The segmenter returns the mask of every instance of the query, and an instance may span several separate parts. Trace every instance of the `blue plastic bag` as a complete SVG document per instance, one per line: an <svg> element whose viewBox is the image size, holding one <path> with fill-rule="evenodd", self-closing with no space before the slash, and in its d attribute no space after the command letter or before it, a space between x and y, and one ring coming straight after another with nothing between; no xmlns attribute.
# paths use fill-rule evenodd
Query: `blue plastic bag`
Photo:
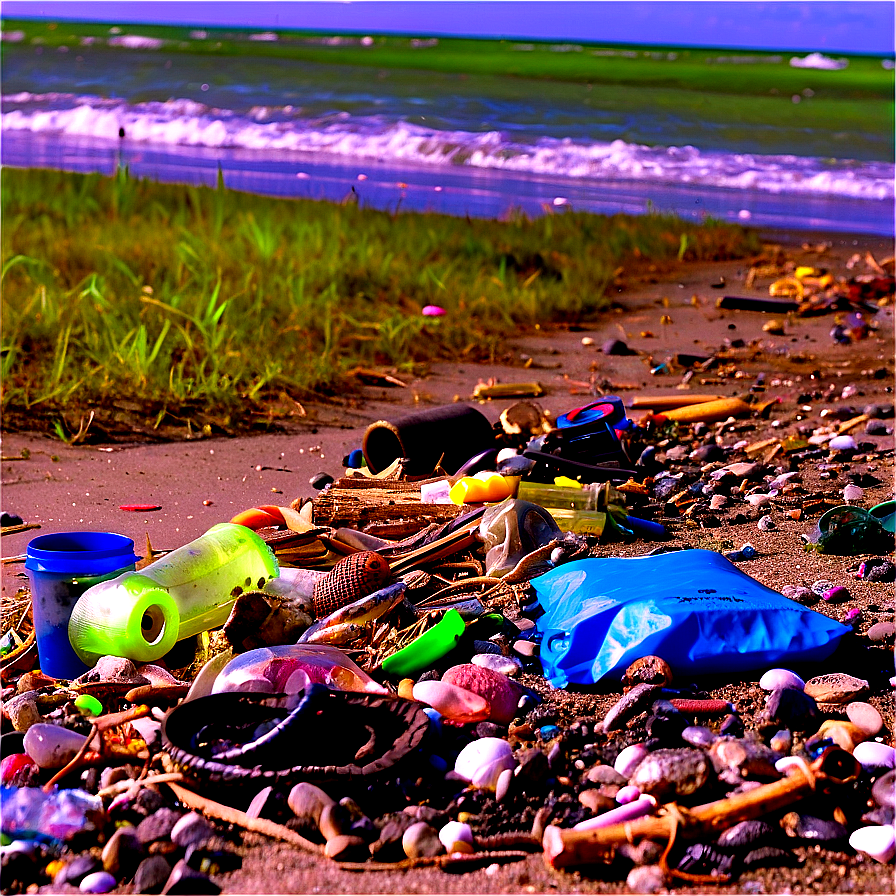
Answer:
<svg viewBox="0 0 896 896"><path fill-rule="evenodd" d="M687 550L647 557L590 559L568 563L531 581L545 614L535 622L542 636L541 660L546 678L556 687L593 684L607 676L620 676L633 661L646 655L661 655L677 673L688 675L739 672L785 663L792 664L821 660L829 656L848 627L788 599L751 578L718 553L705 550Z"/></svg>

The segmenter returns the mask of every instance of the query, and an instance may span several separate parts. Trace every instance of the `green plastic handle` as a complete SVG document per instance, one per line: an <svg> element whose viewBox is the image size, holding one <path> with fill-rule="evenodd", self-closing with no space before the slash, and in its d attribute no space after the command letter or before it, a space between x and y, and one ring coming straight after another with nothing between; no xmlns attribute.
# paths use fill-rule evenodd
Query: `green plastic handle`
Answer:
<svg viewBox="0 0 896 896"><path fill-rule="evenodd" d="M417 638L410 644L385 659L382 664L382 671L389 675L406 676L424 670L436 661L440 659L453 649L465 630L465 622L457 609L449 609L437 624Z"/></svg>

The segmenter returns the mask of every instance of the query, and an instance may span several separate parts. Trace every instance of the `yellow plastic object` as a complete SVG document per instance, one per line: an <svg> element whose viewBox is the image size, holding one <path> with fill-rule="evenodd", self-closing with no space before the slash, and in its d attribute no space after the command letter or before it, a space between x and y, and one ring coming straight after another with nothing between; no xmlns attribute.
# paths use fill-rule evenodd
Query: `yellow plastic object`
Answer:
<svg viewBox="0 0 896 896"><path fill-rule="evenodd" d="M583 484L579 481L566 476L559 476L554 478L554 485L561 487L566 487L570 488L583 489Z"/></svg>
<svg viewBox="0 0 896 896"><path fill-rule="evenodd" d="M703 422L717 422L732 417L740 417L751 413L751 407L745 402L736 398L728 398L663 412L663 416L669 420L686 423Z"/></svg>
<svg viewBox="0 0 896 896"><path fill-rule="evenodd" d="M494 472L483 471L470 477L464 477L454 484L449 492L449 496L452 502L459 505L481 503L492 503L501 501L513 495L515 488L515 483L508 478Z"/></svg>
<svg viewBox="0 0 896 896"><path fill-rule="evenodd" d="M804 292L804 287L800 280L793 277L786 277L778 280L771 284L769 288L769 293L771 297L782 298L789 298L802 299Z"/></svg>

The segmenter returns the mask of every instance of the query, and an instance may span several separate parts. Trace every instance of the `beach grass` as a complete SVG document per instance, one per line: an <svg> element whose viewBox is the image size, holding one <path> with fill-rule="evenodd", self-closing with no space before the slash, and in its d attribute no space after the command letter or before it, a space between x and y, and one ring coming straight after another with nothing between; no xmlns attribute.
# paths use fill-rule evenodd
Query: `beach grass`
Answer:
<svg viewBox="0 0 896 896"><path fill-rule="evenodd" d="M51 432L62 411L72 419L111 404L141 412L147 425L212 415L224 429L239 427L240 412L271 415L274 404L347 393L357 367L412 372L435 359L485 360L499 357L511 335L539 324L584 322L608 307L607 290L619 266L686 259L736 257L757 249L754 234L737 226L710 221L698 224L659 214L603 216L564 211L530 219L518 213L501 222L427 214L382 212L353 205L263 197L217 188L161 184L131 178L123 167L115 177L7 168L2 171L2 404L6 426L20 419ZM440 318L422 313L430 304L446 311Z"/></svg>

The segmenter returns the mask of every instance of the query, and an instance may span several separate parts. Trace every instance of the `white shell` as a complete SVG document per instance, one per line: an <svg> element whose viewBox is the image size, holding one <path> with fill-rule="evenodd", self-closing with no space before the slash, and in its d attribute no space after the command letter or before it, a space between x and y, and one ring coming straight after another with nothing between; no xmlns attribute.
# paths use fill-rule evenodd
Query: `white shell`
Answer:
<svg viewBox="0 0 896 896"><path fill-rule="evenodd" d="M438 835L441 842L445 846L446 850L450 852L455 843L461 842L473 845L473 835L472 830L469 824L456 821L449 821L439 830Z"/></svg>
<svg viewBox="0 0 896 896"><path fill-rule="evenodd" d="M759 686L766 691L772 691L786 687L795 688L803 691L805 687L805 682L797 675L792 671L782 668L774 668L765 672L759 681Z"/></svg>
<svg viewBox="0 0 896 896"><path fill-rule="evenodd" d="M859 828L852 833L849 838L849 845L855 850L866 854L880 863L888 863L892 861L896 852L896 829L891 825L883 826L870 826Z"/></svg>
<svg viewBox="0 0 896 896"><path fill-rule="evenodd" d="M872 741L866 741L857 745L853 752L854 757L863 767L868 768L880 767L893 768L896 763L896 749L887 745Z"/></svg>
<svg viewBox="0 0 896 896"><path fill-rule="evenodd" d="M648 749L642 744L633 744L623 749L619 754L614 764L615 771L627 779L630 778L637 767L649 753Z"/></svg>
<svg viewBox="0 0 896 896"><path fill-rule="evenodd" d="M472 742L462 749L455 762L455 773L477 786L492 790L502 770L515 768L516 763L510 743L500 738L486 737Z"/></svg>

